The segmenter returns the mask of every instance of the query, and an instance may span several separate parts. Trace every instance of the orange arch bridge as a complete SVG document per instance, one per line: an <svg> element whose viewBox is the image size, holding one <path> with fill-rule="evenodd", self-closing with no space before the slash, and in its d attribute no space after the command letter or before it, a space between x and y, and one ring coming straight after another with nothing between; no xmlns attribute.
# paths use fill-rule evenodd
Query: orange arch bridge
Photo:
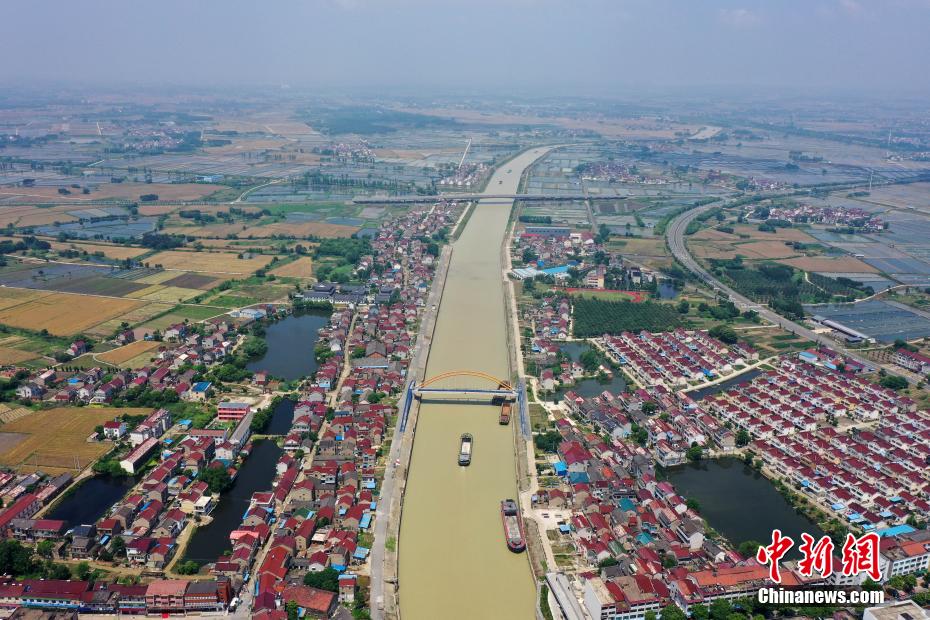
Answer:
<svg viewBox="0 0 930 620"><path fill-rule="evenodd" d="M428 388L436 383L447 379L459 377L468 377L482 379L494 385L494 389L504 391L514 391L513 385L509 381L500 379L482 371L462 370L456 370L443 373L436 375L425 380L416 387L422 389Z"/></svg>

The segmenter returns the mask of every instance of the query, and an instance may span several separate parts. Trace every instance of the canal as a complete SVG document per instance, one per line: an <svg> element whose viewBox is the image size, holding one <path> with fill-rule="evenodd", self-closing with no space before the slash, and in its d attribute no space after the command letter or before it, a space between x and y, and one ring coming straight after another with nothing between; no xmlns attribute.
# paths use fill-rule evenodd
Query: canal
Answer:
<svg viewBox="0 0 930 620"><path fill-rule="evenodd" d="M264 371L275 377L290 381L309 375L317 370L314 349L319 338L318 330L329 323L329 313L317 311L299 311L265 327L265 339L268 351L261 357L248 363L246 367L253 372Z"/></svg>
<svg viewBox="0 0 930 620"><path fill-rule="evenodd" d="M47 514L46 518L66 521L69 529L82 524L94 524L120 499L127 494L136 481L133 477L119 477L99 475L87 479L81 483L65 497Z"/></svg>
<svg viewBox="0 0 930 620"><path fill-rule="evenodd" d="M252 451L240 469L235 482L231 489L222 495L218 505L212 514L212 522L198 528L191 538L186 548L184 559L196 561L201 564L213 562L227 550L231 548L229 534L239 526L248 507L253 492L271 490L277 463L282 451L273 440L254 440Z"/></svg>
<svg viewBox="0 0 930 620"><path fill-rule="evenodd" d="M818 538L824 534L815 523L796 511L785 499L768 479L754 469L745 465L739 458L726 457L667 469L663 472L679 494L687 498L698 500L701 514L713 528L719 532L736 546L748 540L766 543L771 541L772 530L777 528L799 542L801 533L806 532Z"/></svg>
<svg viewBox="0 0 930 620"><path fill-rule="evenodd" d="M294 410L296 404L293 400L287 399L282 399L274 407L271 418L266 428L263 432L270 435L285 435L290 431L293 421Z"/></svg>
<svg viewBox="0 0 930 620"><path fill-rule="evenodd" d="M514 432L516 423L503 427L498 424L498 409L485 404L425 403L420 409L404 501L401 531L398 547L401 616L406 620L433 619L513 618L526 619L535 617L535 590L526 555L511 553L506 547L499 510L501 499L518 498L515 471ZM479 370L501 378L509 378L508 332L504 298L501 249L513 203L509 200L486 199L479 202L461 236L455 243L428 360L427 377L454 370ZM516 193L522 172L547 150L540 148L529 151L500 166L489 181L486 193ZM467 431L474 436L474 458L469 468L456 465L460 436Z"/></svg>

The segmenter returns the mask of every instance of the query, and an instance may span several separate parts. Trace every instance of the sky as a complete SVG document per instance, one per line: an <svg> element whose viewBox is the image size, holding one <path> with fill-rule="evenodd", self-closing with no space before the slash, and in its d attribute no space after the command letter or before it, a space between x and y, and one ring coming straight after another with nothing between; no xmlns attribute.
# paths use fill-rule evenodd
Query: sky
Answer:
<svg viewBox="0 0 930 620"><path fill-rule="evenodd" d="M590 95L620 93L636 88L753 87L796 90L930 93L930 35L930 0L128 0L1 0L0 15L0 90L29 82L126 85L161 84L241 87L286 84L296 87L376 89L395 87L417 90L456 88L476 91Z"/></svg>

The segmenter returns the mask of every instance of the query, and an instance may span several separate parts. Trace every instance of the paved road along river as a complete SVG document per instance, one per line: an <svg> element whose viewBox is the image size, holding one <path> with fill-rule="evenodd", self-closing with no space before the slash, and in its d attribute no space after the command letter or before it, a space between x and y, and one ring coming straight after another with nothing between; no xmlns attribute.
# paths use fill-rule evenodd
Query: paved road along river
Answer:
<svg viewBox="0 0 930 620"><path fill-rule="evenodd" d="M420 409L404 505L399 548L399 594L402 620L500 618L534 618L535 591L526 555L510 553L505 544L499 510L500 500L517 497L513 432L514 418L508 428L498 425L499 408L476 404L425 403ZM501 248L513 202L509 200L489 199L480 201L455 246L429 355L427 377L451 370L480 370L501 378L509 378L506 317L502 281ZM528 151L501 166L488 183L486 194L516 193L522 172L548 150L543 148ZM469 468L456 465L460 437L465 431L474 435L474 457Z"/></svg>

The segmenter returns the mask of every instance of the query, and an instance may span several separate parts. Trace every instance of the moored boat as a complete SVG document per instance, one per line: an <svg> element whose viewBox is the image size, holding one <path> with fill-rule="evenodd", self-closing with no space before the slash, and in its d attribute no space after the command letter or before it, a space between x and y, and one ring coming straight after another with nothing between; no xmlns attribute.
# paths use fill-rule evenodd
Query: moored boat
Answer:
<svg viewBox="0 0 930 620"><path fill-rule="evenodd" d="M501 516L507 545L510 550L517 553L524 551L526 547L524 530L522 519L518 505L515 500L511 499L501 500Z"/></svg>

